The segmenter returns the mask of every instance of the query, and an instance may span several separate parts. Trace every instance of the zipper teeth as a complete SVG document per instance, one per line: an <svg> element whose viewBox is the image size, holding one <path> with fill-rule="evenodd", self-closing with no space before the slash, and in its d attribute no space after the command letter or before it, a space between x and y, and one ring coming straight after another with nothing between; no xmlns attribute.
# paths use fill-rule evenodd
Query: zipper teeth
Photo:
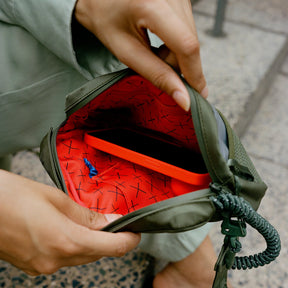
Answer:
<svg viewBox="0 0 288 288"><path fill-rule="evenodd" d="M174 197L173 202L168 200L171 200L172 198L166 200L161 202L156 203L157 205L158 203L157 208L151 209L151 206L147 206L142 208L142 209L134 211L131 213L125 215L120 219L116 220L117 221L114 225L113 222L102 228L102 231L115 232L132 223L135 221L139 220L151 215L151 214L160 213L168 209L175 207L179 205L185 205L190 203L188 200L188 203L186 197L180 198ZM201 189L196 192L202 191L206 191L208 193L205 195L203 195L199 198L206 198L215 195L210 189L206 188L207 189ZM165 201L169 201L169 204L165 203ZM116 223L120 220L122 221L118 223ZM141 212L140 214L140 210L142 210Z"/></svg>
<svg viewBox="0 0 288 288"><path fill-rule="evenodd" d="M83 95L83 96L72 102L69 106L65 108L65 113L66 113L78 104L83 101L96 91L106 86L110 83L114 81L116 80L114 79L120 78L126 74L128 74L127 70L125 70L118 73L109 79L104 82L103 82L95 87L87 93Z"/></svg>
<svg viewBox="0 0 288 288"><path fill-rule="evenodd" d="M56 166L55 172L57 177L56 178L56 184L60 189L64 189L67 194L66 187L61 183L65 183L63 176L61 172L60 164L58 160L56 146L56 136L58 132L58 128L56 131L52 131L54 132L51 136L51 151L52 159L54 166L55 168Z"/></svg>
<svg viewBox="0 0 288 288"><path fill-rule="evenodd" d="M200 129L198 129L199 133L199 135L197 135L197 140L200 147L200 144L205 148L200 151L205 162L205 164L207 168L212 179L218 178L210 164L209 158L205 147L205 142L203 133L201 117L199 114L199 105L200 107L199 100L193 95L195 94L191 94L194 96L193 98L195 102L195 105L191 105L193 110L192 115L193 122L195 126L198 125ZM198 110L197 108L198 106Z"/></svg>
<svg viewBox="0 0 288 288"><path fill-rule="evenodd" d="M53 179L56 185L59 189L62 187L60 182L59 182L57 170L58 169L57 165L55 165L53 143L52 139L54 131L51 127L49 134L49 136L47 140L48 150L48 152L50 156L51 166L53 175Z"/></svg>

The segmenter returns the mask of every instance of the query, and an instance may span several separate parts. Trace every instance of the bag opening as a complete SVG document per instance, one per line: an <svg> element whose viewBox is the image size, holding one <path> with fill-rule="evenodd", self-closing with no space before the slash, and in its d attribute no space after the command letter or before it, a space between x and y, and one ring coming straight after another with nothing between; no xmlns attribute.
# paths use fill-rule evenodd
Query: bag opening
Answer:
<svg viewBox="0 0 288 288"><path fill-rule="evenodd" d="M56 138L56 147L61 170L63 175L69 196L81 205L94 210L99 213L108 214L116 213L124 215L157 202L202 189L207 188L211 181L200 152L190 111L186 112L178 106L171 97L151 84L150 82L138 75L132 75L124 78L97 96L87 104L72 114L60 128ZM92 147L84 141L85 133L97 129L105 129L123 127L138 127L165 134L179 142L193 153L189 154L184 161L192 166L195 174L199 181L196 185L192 185L126 160Z"/></svg>

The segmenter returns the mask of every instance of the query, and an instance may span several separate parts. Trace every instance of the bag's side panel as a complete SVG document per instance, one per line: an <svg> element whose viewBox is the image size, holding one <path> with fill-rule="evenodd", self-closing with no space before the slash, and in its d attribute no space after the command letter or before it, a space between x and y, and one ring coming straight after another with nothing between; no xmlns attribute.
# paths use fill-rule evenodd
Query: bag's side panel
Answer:
<svg viewBox="0 0 288 288"><path fill-rule="evenodd" d="M234 188L234 182L233 175L229 169L225 160L222 154L219 146L219 142L217 122L212 108L210 104L193 89L188 86L186 87L189 91L191 99L191 109L193 121L200 149L207 168L211 177L213 182L226 186L232 189Z"/></svg>
<svg viewBox="0 0 288 288"><path fill-rule="evenodd" d="M260 204L261 199L263 198L267 189L266 184L262 180L253 163L246 151L238 136L235 133L230 126L226 118L221 114L223 120L225 123L231 144L231 152L230 158L236 160L239 164L248 169L249 172L252 176L251 180L244 176L241 177L241 170L240 173L234 172L236 175L238 183L238 194L249 202L253 208L253 209L257 210Z"/></svg>
<svg viewBox="0 0 288 288"><path fill-rule="evenodd" d="M266 184L261 179L240 140L233 130L224 116L220 112L220 115L225 125L228 137L229 159L228 161L221 155L218 142L218 133L216 121L211 105L193 89L189 88L191 98L191 106L193 121L200 149L210 175L214 183L220 184L220 186L224 186L229 189L232 193L243 197L251 204L254 209L258 208L267 188ZM242 165L249 173L253 177L245 177L245 171L237 173L237 169L241 169ZM231 160L235 161L236 165L241 164L235 168L230 166Z"/></svg>

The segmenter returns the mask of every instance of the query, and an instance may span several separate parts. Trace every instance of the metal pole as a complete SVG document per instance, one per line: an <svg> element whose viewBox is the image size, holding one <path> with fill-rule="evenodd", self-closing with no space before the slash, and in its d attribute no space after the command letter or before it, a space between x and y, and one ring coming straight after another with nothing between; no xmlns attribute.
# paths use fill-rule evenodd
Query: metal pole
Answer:
<svg viewBox="0 0 288 288"><path fill-rule="evenodd" d="M225 13L228 0L218 0L216 13L215 18L214 26L212 31L210 31L210 34L215 37L224 37L225 35L225 33L223 31L223 26L225 18Z"/></svg>

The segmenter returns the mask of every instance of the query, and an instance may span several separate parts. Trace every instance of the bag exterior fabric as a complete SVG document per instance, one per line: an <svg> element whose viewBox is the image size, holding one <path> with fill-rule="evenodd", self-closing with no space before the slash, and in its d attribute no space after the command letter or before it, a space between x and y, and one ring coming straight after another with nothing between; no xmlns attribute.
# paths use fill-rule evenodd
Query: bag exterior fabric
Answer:
<svg viewBox="0 0 288 288"><path fill-rule="evenodd" d="M239 195L248 201L254 209L257 209L267 187L260 178L239 139L232 130L224 116L218 113L222 119L226 129L228 141L229 159L234 161L227 161L222 154L220 147L220 142L218 133L219 129L215 115L215 109L194 90L187 85L191 99L191 114L198 144L212 183L225 187L235 195ZM221 215L218 215L210 198L218 193L208 187L203 189L158 202L127 214L104 228L106 232L127 231L152 233L167 232L173 233L187 231L201 226L211 221L221 220ZM100 98L107 89L127 78L133 77L134 73L128 69L120 72L107 75L92 81L69 95L66 104L67 119L62 126L49 132L43 141L41 147L42 161L48 172L59 188L69 194L58 160L56 145L57 133L63 134L63 128L73 116L83 109L94 99ZM54 153L54 158L50 155Z"/></svg>
<svg viewBox="0 0 288 288"><path fill-rule="evenodd" d="M256 212L267 188L255 168L239 139L223 115L185 82L191 101L191 110L185 113L169 96L129 69L120 71L97 78L68 95L66 99L66 120L58 127L51 129L41 143L41 161L56 185L81 205L100 213L119 213L124 215L101 230L111 232L129 231L144 234L142 245L145 251L170 261L181 260L190 254L189 252L202 242L209 230L209 223L222 220L221 231L225 236L224 242L215 267L216 274L212 288L227 288L227 273L228 269L255 268L268 264L279 255L281 247L279 235L275 228ZM189 155L183 157L195 174L208 175L211 182L204 183L175 186L175 179L118 157L108 151L104 152L85 142L85 134L90 131L112 127L132 126L150 130L152 134L173 136L184 147L189 147ZM267 246L266 250L258 254L242 257L235 256L242 246L237 238L246 236L246 222L256 229L265 239ZM165 257L165 248L173 246L174 239L178 245L171 253L172 259ZM194 159L197 165L192 165Z"/></svg>

